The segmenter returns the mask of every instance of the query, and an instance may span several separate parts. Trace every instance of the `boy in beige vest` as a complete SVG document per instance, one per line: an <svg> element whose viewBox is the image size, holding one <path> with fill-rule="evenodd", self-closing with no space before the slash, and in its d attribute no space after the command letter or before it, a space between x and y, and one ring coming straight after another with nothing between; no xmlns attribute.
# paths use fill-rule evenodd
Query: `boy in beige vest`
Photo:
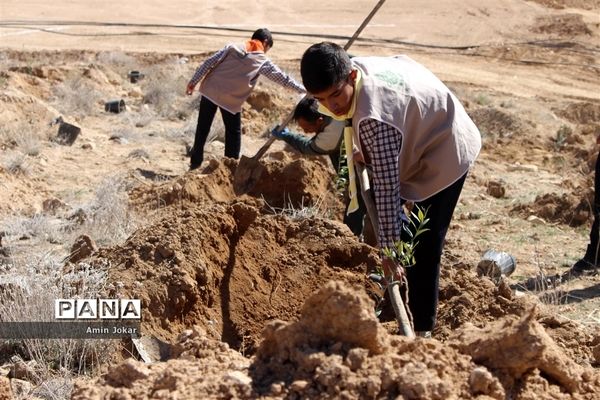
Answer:
<svg viewBox="0 0 600 400"><path fill-rule="evenodd" d="M225 156L238 159L241 145L241 115L242 105L254 88L261 74L284 87L291 89L299 93L305 93L304 87L286 74L267 58L266 53L273 47L273 39L269 29L263 28L255 31L250 40L242 44L232 44L228 45L208 58L195 72L187 86L186 93L191 96L199 81L201 97L198 120L195 137L194 144L190 152L191 157L190 170L198 168L202 164L204 147L218 106L220 110L225 128Z"/></svg>
<svg viewBox="0 0 600 400"><path fill-rule="evenodd" d="M454 94L429 70L406 56L384 57L355 57L351 60L341 47L329 41L312 45L304 54L301 61L301 75L306 89L322 106L320 111L345 122L355 149L349 156L355 162L364 161L372 174L372 181L379 222L378 242L381 249L392 248L394 243L402 239L403 214L402 203L410 200L429 213L428 231L421 236L415 254L416 264L404 271L408 282L409 302L416 334L429 337L434 327L437 309L440 262L444 239L468 171L481 149L480 133ZM382 254L382 261L385 271L397 271L396 263Z"/></svg>

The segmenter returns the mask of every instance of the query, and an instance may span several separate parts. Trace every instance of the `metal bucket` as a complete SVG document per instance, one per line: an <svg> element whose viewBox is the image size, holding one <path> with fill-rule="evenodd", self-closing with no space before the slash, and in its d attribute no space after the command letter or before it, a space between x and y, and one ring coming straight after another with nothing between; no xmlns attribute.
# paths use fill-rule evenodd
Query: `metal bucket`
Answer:
<svg viewBox="0 0 600 400"><path fill-rule="evenodd" d="M500 252L493 250L489 250L484 253L481 261L477 264L477 274L480 276L486 276L492 278L492 280L498 280L503 276L509 276L516 270L516 261L514 257L508 253L504 252Z"/></svg>

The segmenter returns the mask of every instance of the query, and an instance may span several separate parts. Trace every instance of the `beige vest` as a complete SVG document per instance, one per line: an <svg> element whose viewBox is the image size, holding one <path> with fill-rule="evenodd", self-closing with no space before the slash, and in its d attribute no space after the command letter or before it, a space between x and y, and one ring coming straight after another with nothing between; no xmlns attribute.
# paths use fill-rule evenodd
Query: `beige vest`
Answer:
<svg viewBox="0 0 600 400"><path fill-rule="evenodd" d="M407 200L418 201L426 199L448 187L465 174L476 158L481 148L481 137L479 131L458 100L451 92L434 74L418 63L404 55L394 57L356 57L352 59L354 66L360 69L363 77L362 88L358 95L356 109L353 119L353 126L355 133L354 142L360 147L360 133L358 127L363 119L373 119L389 124L398 130L402 136L402 143L398 161L401 197Z"/></svg>
<svg viewBox="0 0 600 400"><path fill-rule="evenodd" d="M241 112L243 103L251 93L257 82L259 77L258 71L264 63L268 60L266 56L263 52L246 52L243 45L230 45L226 47L226 54L221 61L209 72L200 85L200 90L201 94L209 99L214 103L232 113L236 113Z"/></svg>

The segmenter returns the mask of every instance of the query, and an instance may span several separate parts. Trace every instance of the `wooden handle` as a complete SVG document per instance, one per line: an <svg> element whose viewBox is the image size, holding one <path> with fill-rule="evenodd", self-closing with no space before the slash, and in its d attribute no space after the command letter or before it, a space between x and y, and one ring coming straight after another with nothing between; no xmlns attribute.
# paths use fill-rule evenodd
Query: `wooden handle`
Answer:
<svg viewBox="0 0 600 400"><path fill-rule="evenodd" d="M390 300L394 309L399 327L402 334L410 338L414 338L415 335L409 320L404 303L401 296L399 289L399 282L392 282L388 287L388 293L390 297Z"/></svg>

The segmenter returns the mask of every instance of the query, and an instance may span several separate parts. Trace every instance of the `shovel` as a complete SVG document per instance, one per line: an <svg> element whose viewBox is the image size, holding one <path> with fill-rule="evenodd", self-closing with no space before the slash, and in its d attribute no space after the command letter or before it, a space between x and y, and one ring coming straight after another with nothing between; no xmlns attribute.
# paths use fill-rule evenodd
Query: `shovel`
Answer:
<svg viewBox="0 0 600 400"><path fill-rule="evenodd" d="M234 173L233 186L234 192L238 195L246 193L252 189L260 178L265 168L259 161L276 139L272 135L253 157L242 156ZM356 31L346 44L343 49L347 51L375 14L386 0L380 0L375 6ZM278 131L283 130L293 117L293 110L278 127Z"/></svg>
<svg viewBox="0 0 600 400"><path fill-rule="evenodd" d="M253 157L242 156L235 171L233 181L233 186L234 192L238 195L246 193L252 189L260 178L265 168L259 161L276 139L276 137L272 135L268 139ZM277 127L277 131L282 131L285 127L293 118L294 110L292 110L282 124ZM305 99L308 96L304 96Z"/></svg>
<svg viewBox="0 0 600 400"><path fill-rule="evenodd" d="M405 336L411 338L415 337L406 309L405 305L401 296L399 288L399 282L395 281L387 285L387 291L395 313L400 332ZM378 219L377 210L374 202L367 172L363 164L357 162L354 164L356 171L363 201L374 231L376 235L378 231Z"/></svg>

